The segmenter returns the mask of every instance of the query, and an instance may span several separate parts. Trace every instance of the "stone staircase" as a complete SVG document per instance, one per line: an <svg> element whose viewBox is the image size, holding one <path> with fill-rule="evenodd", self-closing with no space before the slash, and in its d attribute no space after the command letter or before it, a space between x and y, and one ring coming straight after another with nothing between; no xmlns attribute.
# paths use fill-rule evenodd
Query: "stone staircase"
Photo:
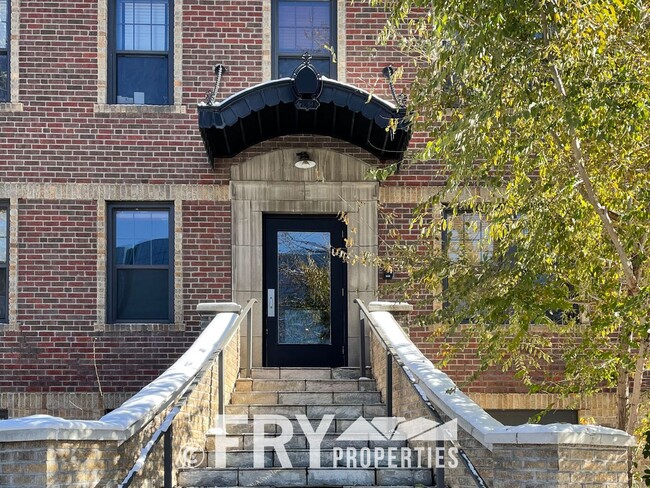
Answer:
<svg viewBox="0 0 650 488"><path fill-rule="evenodd" d="M202 467L181 469L178 474L178 486L187 488L210 487L272 487L416 486L421 487L434 485L432 468L408 467L400 457L407 445L406 440L364 439L340 440L340 436L361 417L370 421L376 417L385 417L387 413L374 379L359 378L359 368L257 368L252 371L252 379L238 379L230 404L226 408L226 415L238 415L249 422L227 425L226 444L225 467L215 468L218 459L223 463L223 455L216 459L215 440L222 443L224 439L208 434ZM256 441L252 419L255 415L258 420L258 441L263 429L265 442L284 434L286 457L274 449L257 450L265 468L255 467L253 446ZM323 435L320 450L314 452L321 466L315 467L314 459L310 459L309 440L298 420L301 416L311 424L311 429ZM259 424L259 415L279 415L288 418L277 423L270 421L263 426ZM288 422L294 435L287 435Z"/></svg>

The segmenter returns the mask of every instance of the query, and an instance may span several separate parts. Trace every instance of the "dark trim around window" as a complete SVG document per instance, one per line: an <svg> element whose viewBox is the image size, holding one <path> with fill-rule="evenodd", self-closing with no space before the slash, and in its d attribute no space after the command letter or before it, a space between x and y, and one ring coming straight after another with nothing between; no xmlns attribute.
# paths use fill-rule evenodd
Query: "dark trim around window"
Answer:
<svg viewBox="0 0 650 488"><path fill-rule="evenodd" d="M174 323L174 317L174 206L173 202L112 202L107 204L107 291L107 305L106 315L107 323L126 323L130 324L141 323ZM168 213L168 261L167 265L117 264L115 255L116 223L116 216L118 211L162 211ZM118 316L118 288L119 284L117 278L118 270L167 270L168 304L165 316L150 318L137 318L125 316Z"/></svg>
<svg viewBox="0 0 650 488"><path fill-rule="evenodd" d="M0 96L0 102L4 103L11 101L11 0L0 0L1 1L6 2L7 10L6 44L5 48L0 48L0 56L6 56L7 71L5 87L6 91L6 97Z"/></svg>
<svg viewBox="0 0 650 488"><path fill-rule="evenodd" d="M271 35L272 43L271 47L272 67L272 78L276 80L279 76L279 60L280 56L278 42L279 17L278 8L279 0L272 0L271 13ZM330 46L336 54L337 51L337 40L338 36L337 15L337 0L293 0L296 1L317 1L330 4ZM332 53L329 54L330 73L328 77L331 79L337 79L337 65L333 61ZM302 59L301 57L303 53L295 56L298 65Z"/></svg>
<svg viewBox="0 0 650 488"><path fill-rule="evenodd" d="M0 211L6 212L6 237L1 238L5 240L5 251L6 253L4 262L0 261L0 272L2 283L0 283L0 290L4 289L4 293L0 293L0 323L8 323L9 315L9 271L10 249L10 206L8 201L0 201Z"/></svg>
<svg viewBox="0 0 650 488"><path fill-rule="evenodd" d="M107 102L110 104L117 104L117 94L118 76L117 61L119 56L127 57L158 58L167 58L167 63L168 103L165 105L172 105L175 103L174 96L174 0L167 0L168 6L169 27L167 43L167 51L143 51L129 50L117 51L117 9L116 2L119 0L108 0L108 50L107 69L108 73L107 80Z"/></svg>

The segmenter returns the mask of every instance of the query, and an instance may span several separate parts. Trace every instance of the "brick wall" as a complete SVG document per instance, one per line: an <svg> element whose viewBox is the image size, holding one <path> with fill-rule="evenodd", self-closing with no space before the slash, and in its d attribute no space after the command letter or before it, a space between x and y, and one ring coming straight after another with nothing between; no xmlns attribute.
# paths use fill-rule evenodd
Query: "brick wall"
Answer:
<svg viewBox="0 0 650 488"><path fill-rule="evenodd" d="M18 202L18 311L16 326L0 325L0 408L8 408L12 417L40 413L76 418L98 418L107 409L115 408L133 393L152 380L186 350L200 330L196 306L200 301L230 301L230 202L186 201L178 227L183 229L182 262L177 264L177 270L183 273L183 314L185 320L180 329L171 326L147 327L99 326L97 309L98 271L98 238L97 201L45 200L23 199Z"/></svg>
<svg viewBox="0 0 650 488"><path fill-rule="evenodd" d="M504 372L498 367L492 367L475 379L473 377L480 367L480 352L476 341L469 340L466 346L449 360L444 369L462 388L464 392L475 398L484 408L503 409L519 409L542 410L549 407L578 410L579 417L592 418L603 425L615 426L615 404L612 393L600 394L593 398L566 397L548 394L530 395L526 386L515 376L515 370ZM428 313L440 307L441 303L426 295L415 294L411 291L400 288L400 282L408 278L407 273L402 269L397 268L391 281L380 276L381 299L392 300L406 300L415 306L415 313L407 319L410 338L426 356L435 362L443 360L442 353L444 345L453 344L461 339L460 334L444 337L433 337L433 328L423 325L418 325L416 315ZM417 245L425 252L425 247L419 242L419 228L410 226L415 205L408 202L400 203L384 203L380 212L379 227L379 256L388 256L391 247L396 244ZM532 375L535 380L539 382L551 378L556 378L563 374L563 364L559 361L545 365L542 371ZM432 245L440 249L441 241L432 241Z"/></svg>
<svg viewBox="0 0 650 488"><path fill-rule="evenodd" d="M158 199L157 190L148 192L147 186L228 185L230 163L277 148L315 146L350 153L372 164L377 160L350 144L324 137L302 136L285 137L263 143L233 161L219 161L212 170L199 135L195 105L214 84L213 64L222 62L228 69L219 93L220 99L263 81L270 54L266 48L270 20L262 0L234 0L209 4L195 0L177 0L177 66L180 97L175 100L177 107L123 107L102 105L105 65L106 1L80 0L47 3L25 0L14 3L13 42L18 40L18 75L20 90L13 104L0 105L0 183L22 185L22 191L4 187L0 198L14 198L12 206L18 208L15 258L18 264L15 313L9 326L0 325L0 408L9 408L11 416L29 413L51 413L85 418L96 417L148 382L182 353L198 331L197 302L231 299L230 202L200 199L187 194L180 198L183 217L177 231L181 237L183 262L176 265L182 274L184 320L180 327L132 328L101 327L102 267L105 250L98 246L105 237L98 223L102 217L103 193L116 195L115 201L130 199L108 185L140 185L138 199ZM376 83L388 56L376 53L369 64L368 50L381 17L374 11L372 23L349 1L345 21L349 26L350 80L370 90L377 86L386 95L386 84ZM48 185L73 185L72 196L59 197ZM76 196L95 191L100 198L81 199ZM57 199L41 199L37 193L57 195ZM38 393L69 395L56 399Z"/></svg>
<svg viewBox="0 0 650 488"><path fill-rule="evenodd" d="M12 225L19 229L12 238L17 273L10 286L15 288L12 323L0 326L0 408L9 408L11 416L42 413L88 418L97 417L148 382L183 352L199 330L195 306L200 301L231 300L230 209L228 190L230 167L256 155L282 148L324 148L354 156L369 164L378 164L370 154L344 141L313 135L279 137L251 148L231 160L216 161L213 169L207 160L198 129L196 105L214 85L213 64L222 63L228 68L218 95L219 100L267 79L270 60L269 0L234 0L206 3L199 0L177 0L175 92L180 93L172 107L105 106L106 60L106 0L69 0L57 2L13 0L12 54L19 42L12 64L19 63L12 104L0 104L0 200L12 198ZM176 223L182 260L177 266L182 322L169 327L104 327L102 315L105 280L105 228L101 226L106 200L173 200L182 211L182 220ZM393 47L376 47L376 39L386 15L362 2L338 1L347 31L340 38L341 64L339 77L390 101L390 90L380 71L387 65L408 67L407 59ZM396 212L395 227L413 240L408 221L417 195L409 191L439 186L443 164L436 161L403 166L400 173L385 183L387 210ZM391 225L381 224L380 252L386 252L385 241ZM408 70L396 86L398 92L407 91L411 75ZM426 140L423 134L413 134L412 145L416 148ZM221 195L205 195L211 188L221 188ZM466 371L461 360L457 371ZM489 387L499 387L497 378Z"/></svg>
<svg viewBox="0 0 650 488"><path fill-rule="evenodd" d="M231 215L229 202L195 201L184 202L183 211L183 242L184 264L183 269L184 277L183 281L184 289L185 316L188 323L197 324L197 316L194 311L198 303L227 301L231 301L231 282L232 278L231 265Z"/></svg>
<svg viewBox="0 0 650 488"><path fill-rule="evenodd" d="M19 285L18 302L20 327L19 331L5 332L0 326L0 349L3 361L0 383L3 391L49 391L66 392L79 385L84 392L95 387L94 373L91 366L92 338L87 334L95 320L93 306L96 294L96 283L93 277L96 264L96 219L95 204L86 201L66 202L34 200L20 203L18 217L21 222L19 236Z"/></svg>

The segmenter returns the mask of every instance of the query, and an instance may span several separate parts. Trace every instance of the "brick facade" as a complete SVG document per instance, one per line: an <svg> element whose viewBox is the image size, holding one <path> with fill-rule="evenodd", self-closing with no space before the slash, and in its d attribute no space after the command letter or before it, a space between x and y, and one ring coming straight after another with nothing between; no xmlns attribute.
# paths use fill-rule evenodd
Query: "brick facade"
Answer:
<svg viewBox="0 0 650 488"><path fill-rule="evenodd" d="M374 156L346 142L313 135L285 136L264 142L231 159L208 163L198 128L196 105L214 85L213 64L222 62L228 69L217 96L219 100L270 78L270 2L266 0L235 0L207 3L196 0L174 0L174 106L127 106L106 104L107 62L107 0L48 1L11 0L11 100L0 104L0 200L10 202L10 323L0 325L0 408L8 408L11 416L40 413L88 418L101 415L154 378L183 352L200 331L197 303L232 299L232 284L230 166L271 151L289 148L322 148L377 165ZM106 204L113 201L156 201L175 202L175 324L119 325L105 323L106 269ZM391 95L380 71L387 65L406 66L406 61L395 49L376 47L376 37L383 24L385 15L365 3L338 0L338 78L389 100ZM415 203L440 183L438 173L442 162L409 165L380 188L380 204L397 215L395 227L409 237L408 216ZM490 377L479 391L521 391L498 376ZM431 355L436 352L421 330L414 330L414 337ZM472 352L451 366L452 375L463 372ZM384 252L389 226L380 224L379 252ZM409 73L397 86L398 93L408 89ZM422 143L424 135L414 134L412 145Z"/></svg>

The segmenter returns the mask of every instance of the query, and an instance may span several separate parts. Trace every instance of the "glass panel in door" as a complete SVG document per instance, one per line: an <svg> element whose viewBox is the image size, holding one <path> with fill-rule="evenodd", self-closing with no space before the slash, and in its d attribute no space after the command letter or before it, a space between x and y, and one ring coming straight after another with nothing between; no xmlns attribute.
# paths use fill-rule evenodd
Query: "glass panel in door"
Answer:
<svg viewBox="0 0 650 488"><path fill-rule="evenodd" d="M283 344L331 344L331 273L330 232L279 231L277 235L278 283L278 343Z"/></svg>

